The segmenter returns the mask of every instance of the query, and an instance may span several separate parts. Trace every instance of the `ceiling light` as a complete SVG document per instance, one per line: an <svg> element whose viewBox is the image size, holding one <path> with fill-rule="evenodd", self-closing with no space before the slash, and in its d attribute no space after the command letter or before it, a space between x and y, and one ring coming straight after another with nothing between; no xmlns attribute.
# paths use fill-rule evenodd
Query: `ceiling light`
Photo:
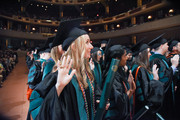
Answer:
<svg viewBox="0 0 180 120"><path fill-rule="evenodd" d="M92 31L91 27L90 29L89 27L88 31Z"/></svg>
<svg viewBox="0 0 180 120"><path fill-rule="evenodd" d="M149 14L148 19L152 19L152 16L150 15Z"/></svg>
<svg viewBox="0 0 180 120"><path fill-rule="evenodd" d="M169 13L173 13L174 11L175 10L171 9L170 8Z"/></svg>

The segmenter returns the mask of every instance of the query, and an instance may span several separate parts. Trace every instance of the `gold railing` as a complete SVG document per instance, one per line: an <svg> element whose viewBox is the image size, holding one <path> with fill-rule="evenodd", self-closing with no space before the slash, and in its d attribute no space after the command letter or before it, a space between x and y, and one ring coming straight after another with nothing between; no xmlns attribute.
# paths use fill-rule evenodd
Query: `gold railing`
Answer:
<svg viewBox="0 0 180 120"><path fill-rule="evenodd" d="M164 0L160 2L156 2L156 0L154 4L152 1L152 3L147 4L129 11L124 13L119 14L115 16L106 18L102 18L95 20L91 20L83 21L81 24L81 26L89 26L103 24L115 22L117 22L121 20L122 20L135 16L149 12L154 11L152 10L157 9L170 5ZM49 26L54 26L58 27L58 26L60 22L58 21L48 20L32 19L34 18L24 17L20 16L12 15L12 17L3 15L0 14L0 18L1 17L12 20L16 21L21 22L32 24L38 25ZM153 3L153 7L152 5L149 5L150 4L152 4ZM146 6L148 5L148 7Z"/></svg>
<svg viewBox="0 0 180 120"><path fill-rule="evenodd" d="M75 5L86 4L90 4L102 1L103 0L36 0L36 1L50 4L63 5Z"/></svg>

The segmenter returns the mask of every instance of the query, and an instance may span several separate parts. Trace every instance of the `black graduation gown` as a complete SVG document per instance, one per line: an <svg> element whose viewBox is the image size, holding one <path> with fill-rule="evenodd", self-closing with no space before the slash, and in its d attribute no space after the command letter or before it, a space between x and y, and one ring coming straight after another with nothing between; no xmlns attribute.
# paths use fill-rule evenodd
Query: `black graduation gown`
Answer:
<svg viewBox="0 0 180 120"><path fill-rule="evenodd" d="M150 111L144 115L141 119L142 120L154 120L152 112L154 112L158 111L161 106L163 102L164 94L164 90L163 83L158 80L154 80L153 78L144 67L140 67L140 68L137 75L136 82L136 87L135 96L132 97L135 97L135 114L139 112L140 109L147 105L150 107ZM133 65L132 67L132 73L135 80L135 76L137 69L138 65ZM133 70L133 68L134 68L136 69Z"/></svg>
<svg viewBox="0 0 180 120"><path fill-rule="evenodd" d="M71 120L77 120L81 119L79 117L77 101L76 94L72 84L70 82L64 89L59 98L57 95L56 88L53 86L45 98L40 110L38 117L37 115L37 120Z"/></svg>
<svg viewBox="0 0 180 120"><path fill-rule="evenodd" d="M37 91L39 93L42 98L44 98L43 102L40 109L39 113L36 119L39 120L55 120L59 119L66 120L79 120L80 118L78 108L77 100L76 91L71 81L63 90L59 97L57 96L57 92L55 86L57 78L57 72L50 74L38 85L38 87L34 90ZM95 99L100 99L101 90L100 89L96 83L95 81ZM88 97L87 98L88 100Z"/></svg>
<svg viewBox="0 0 180 120"><path fill-rule="evenodd" d="M33 58L32 61L30 56L26 56L26 63L29 70L32 65L34 60Z"/></svg>
<svg viewBox="0 0 180 120"><path fill-rule="evenodd" d="M158 54L155 54L151 55L150 59L150 63L151 69L153 65L156 64L159 69L158 73L159 77L159 81L161 81L164 85L164 91L165 93L164 100L161 110L159 112L162 116L163 117L166 119L171 119L175 116L173 115L174 109L173 94L175 94L171 91L174 89L174 85L172 88L172 83L173 71L171 67L169 67L167 60L164 55Z"/></svg>
<svg viewBox="0 0 180 120"><path fill-rule="evenodd" d="M180 59L179 60L179 64L177 68L177 69L173 75L173 79L172 79L174 83L174 86L177 86L177 89L175 91L175 110L176 116L174 117L179 118L180 118L179 110L180 106L180 101L179 103L180 99ZM176 56L176 54L172 52L173 53L171 53L167 56L170 57L166 59L168 59L168 63L170 67L172 65L171 62L171 57L172 59L175 54ZM179 56L180 57L180 53Z"/></svg>
<svg viewBox="0 0 180 120"><path fill-rule="evenodd" d="M119 67L117 72L116 72L112 88L110 98L110 106L104 117L105 120L130 120L130 101L128 95L126 93L125 89L129 90L128 89L128 84L126 74L123 69L122 67Z"/></svg>

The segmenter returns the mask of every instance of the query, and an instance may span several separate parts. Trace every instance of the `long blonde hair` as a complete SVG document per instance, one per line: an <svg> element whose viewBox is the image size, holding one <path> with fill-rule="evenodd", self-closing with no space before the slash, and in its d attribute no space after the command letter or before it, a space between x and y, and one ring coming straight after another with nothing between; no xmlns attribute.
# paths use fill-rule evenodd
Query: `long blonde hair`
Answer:
<svg viewBox="0 0 180 120"><path fill-rule="evenodd" d="M72 68L75 69L76 69L76 76L78 81L82 83L83 87L86 88L88 87L88 84L86 80L87 78L86 71L89 76L92 82L93 80L94 82L94 77L91 71L89 63L89 59L85 59L84 57L85 53L85 46L86 42L83 34L82 36L78 37L71 45L74 44L74 49L71 48L71 46L69 46L68 50L64 53L64 57L65 56L69 55L72 59L73 63Z"/></svg>
<svg viewBox="0 0 180 120"><path fill-rule="evenodd" d="M58 47L59 46L56 46L52 48L51 51L51 56L54 61L55 61L55 65L53 67L52 72L55 72L57 69L57 63L60 58L61 58L62 54L59 52Z"/></svg>

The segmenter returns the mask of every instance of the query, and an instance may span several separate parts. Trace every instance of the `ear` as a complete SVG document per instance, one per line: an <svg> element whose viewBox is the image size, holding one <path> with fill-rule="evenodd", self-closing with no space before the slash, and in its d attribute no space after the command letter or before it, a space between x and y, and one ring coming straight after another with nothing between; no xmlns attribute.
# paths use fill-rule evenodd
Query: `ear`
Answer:
<svg viewBox="0 0 180 120"><path fill-rule="evenodd" d="M174 45L172 51L178 50L177 49L177 47L175 46Z"/></svg>
<svg viewBox="0 0 180 120"><path fill-rule="evenodd" d="M71 45L71 48L74 52L75 50L75 44L73 42Z"/></svg>

